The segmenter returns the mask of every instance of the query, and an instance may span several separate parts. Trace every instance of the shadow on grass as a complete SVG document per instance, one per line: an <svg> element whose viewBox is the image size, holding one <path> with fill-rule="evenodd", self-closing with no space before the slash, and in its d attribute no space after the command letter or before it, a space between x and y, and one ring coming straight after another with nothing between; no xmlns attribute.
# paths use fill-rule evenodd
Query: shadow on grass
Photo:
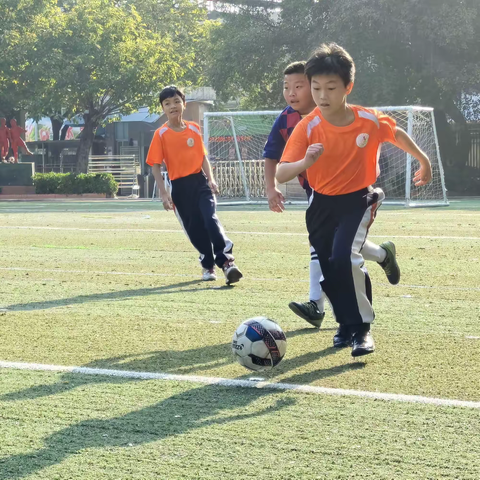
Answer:
<svg viewBox="0 0 480 480"><path fill-rule="evenodd" d="M248 413L249 406L261 398L279 396L282 392L273 390L236 388L211 385L196 388L174 395L156 404L114 418L86 420L67 427L45 438L43 442L44 447L29 453L14 455L0 459L0 480L20 479L62 462L69 457L90 448L104 448L136 446L187 433L196 429L271 415L294 404L294 398L278 398L274 404L269 403L253 412ZM148 352L141 355L128 355L95 361L84 367L142 371L158 371L157 366L161 365L164 372L172 371L184 374L228 364L233 361L229 344L220 344L181 352L169 351ZM129 384L143 380L67 373L61 376L61 381L51 385L42 385L3 395L0 401L31 400L65 393L72 389L90 384ZM275 374L279 375L336 353L336 349L330 347L323 350L285 359L275 370ZM281 383L308 382L340 374L353 369L362 368L362 364L348 364L330 368L321 369L283 379ZM307 334L318 334L316 329L303 328L287 333L288 338ZM227 414L230 410L245 409L242 413ZM238 378L253 376L249 374Z"/></svg>
<svg viewBox="0 0 480 480"><path fill-rule="evenodd" d="M231 350L231 343L212 345L183 351L170 350L146 352L139 354L126 355L97 360L84 365L85 368L118 370L139 372L172 373L183 375L190 375L223 367L235 362ZM81 386L92 383L98 384L105 383L122 383L126 381L138 382L142 379L124 379L120 377L80 375L76 373L66 373L61 376L61 381L54 384L39 385L15 392L8 393L0 396L0 401L14 401L40 398L60 394ZM275 369L275 374L280 374L307 364L332 353L334 349L328 349L323 351L305 354L298 357L284 359ZM286 337L290 339L300 335L313 335L318 334L318 330L311 328L304 328L288 332ZM250 372L238 378L247 378L255 374L255 372Z"/></svg>
<svg viewBox="0 0 480 480"><path fill-rule="evenodd" d="M60 463L72 455L82 453L89 449L118 448L142 445L187 433L214 425L221 425L269 415L274 422L276 412L295 404L294 398L278 398L275 403L267 402L252 409L249 405L266 396L278 396L280 392L244 389L237 389L233 393L232 388L213 386L207 386L188 390L170 397L153 405L114 418L85 420L69 426L50 435L43 440L43 448L26 453L13 455L0 459L0 480L11 480L23 478ZM228 414L231 410L237 409L242 411ZM157 464L160 469L162 461L160 457Z"/></svg>
<svg viewBox="0 0 480 480"><path fill-rule="evenodd" d="M131 298L153 295L161 295L175 293L193 293L207 290L220 291L226 289L230 289L235 287L225 285L218 287L208 286L193 288L184 288L195 285L206 284L201 280L191 280L174 284L150 288L134 289L78 296L53 300L16 304L5 307L7 310L18 311L45 310L51 308L61 307L70 305L113 300L125 300Z"/></svg>

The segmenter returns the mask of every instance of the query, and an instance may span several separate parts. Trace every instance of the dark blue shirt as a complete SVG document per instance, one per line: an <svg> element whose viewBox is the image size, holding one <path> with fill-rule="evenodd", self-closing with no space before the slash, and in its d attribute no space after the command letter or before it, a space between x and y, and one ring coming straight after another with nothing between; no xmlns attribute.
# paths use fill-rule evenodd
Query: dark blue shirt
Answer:
<svg viewBox="0 0 480 480"><path fill-rule="evenodd" d="M263 151L263 158L267 158L275 160L279 162L281 158L287 142L296 125L302 120L302 115L291 107L291 106L287 106L276 119L273 125ZM298 179L302 187L305 189L308 196L312 193L311 187L309 186L305 171L302 174L298 175Z"/></svg>

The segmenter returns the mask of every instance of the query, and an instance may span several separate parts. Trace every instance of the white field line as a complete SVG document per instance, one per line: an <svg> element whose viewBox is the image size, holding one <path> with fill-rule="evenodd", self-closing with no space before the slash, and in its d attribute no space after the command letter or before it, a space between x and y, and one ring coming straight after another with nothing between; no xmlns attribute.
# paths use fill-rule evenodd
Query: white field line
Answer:
<svg viewBox="0 0 480 480"><path fill-rule="evenodd" d="M66 227L54 227L32 226L0 226L0 229L12 229L35 230L57 230L61 231L110 232L137 232L160 233L177 233L184 234L183 230L173 229L144 229L122 228L88 228ZM369 235L369 238L389 238L412 239L428 239L451 240L480 240L480 237L446 236L433 236L411 235ZM291 233L285 232L262 232L232 231L230 229L228 233L242 235L276 236L299 236L306 237L308 233L299 233L295 232Z"/></svg>
<svg viewBox="0 0 480 480"><path fill-rule="evenodd" d="M98 369L82 367L66 366L0 361L0 368L36 371L63 372L76 374L106 376L148 380L158 380L183 382L230 387L237 387L270 390L290 391L320 395L325 395L349 397L356 397L395 402L399 402L451 407L460 407L472 409L480 409L480 402L427 397L412 395L395 394L355 390L330 388L305 385L282 383L275 383L260 381L227 379L222 378L173 374L102 369Z"/></svg>
<svg viewBox="0 0 480 480"><path fill-rule="evenodd" d="M18 267L0 267L0 271L21 271L47 273L81 274L88 275L96 274L101 275L136 276L170 278L191 278L200 280L199 275L187 274L169 274L142 272L130 272L79 270L45 269ZM425 289L461 291L480 291L480 287L461 287L439 286L411 285L399 284L393 288ZM248 277L245 279L257 282L292 282L291 278L262 278ZM295 280L296 283L309 283L309 280L301 280ZM390 284L380 283L375 283L375 285L382 286L391 286Z"/></svg>

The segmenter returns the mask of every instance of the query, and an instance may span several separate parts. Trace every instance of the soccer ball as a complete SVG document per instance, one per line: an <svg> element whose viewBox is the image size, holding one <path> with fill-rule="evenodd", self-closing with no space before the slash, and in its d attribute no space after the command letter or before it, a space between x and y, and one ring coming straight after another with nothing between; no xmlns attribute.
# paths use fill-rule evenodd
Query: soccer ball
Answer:
<svg viewBox="0 0 480 480"><path fill-rule="evenodd" d="M248 369L256 371L268 370L277 365L283 358L286 352L286 338L284 333L280 326L274 321L264 317L255 317L245 321L238 327L233 336L232 343L232 350L237 361L242 365Z"/></svg>

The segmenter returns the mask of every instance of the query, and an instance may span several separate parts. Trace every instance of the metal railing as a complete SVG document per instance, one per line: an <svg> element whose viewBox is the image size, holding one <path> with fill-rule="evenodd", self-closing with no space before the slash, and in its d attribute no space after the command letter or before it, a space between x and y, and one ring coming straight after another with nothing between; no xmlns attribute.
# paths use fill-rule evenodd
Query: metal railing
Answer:
<svg viewBox="0 0 480 480"><path fill-rule="evenodd" d="M137 163L134 155L103 155L99 156L89 156L88 173L108 173L112 174L120 189L132 189L132 196L138 195L139 186L137 180Z"/></svg>

